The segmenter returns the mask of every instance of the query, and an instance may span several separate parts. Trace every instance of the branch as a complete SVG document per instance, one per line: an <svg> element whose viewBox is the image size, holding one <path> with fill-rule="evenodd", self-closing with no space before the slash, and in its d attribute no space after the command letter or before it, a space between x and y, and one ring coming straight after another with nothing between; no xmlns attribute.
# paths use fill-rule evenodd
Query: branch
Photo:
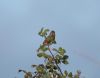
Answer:
<svg viewBox="0 0 100 78"><path fill-rule="evenodd" d="M61 74L63 77L63 74L59 66L56 61L54 56L50 49L49 44L48 46L49 52L50 52L55 62L55 63Z"/></svg>

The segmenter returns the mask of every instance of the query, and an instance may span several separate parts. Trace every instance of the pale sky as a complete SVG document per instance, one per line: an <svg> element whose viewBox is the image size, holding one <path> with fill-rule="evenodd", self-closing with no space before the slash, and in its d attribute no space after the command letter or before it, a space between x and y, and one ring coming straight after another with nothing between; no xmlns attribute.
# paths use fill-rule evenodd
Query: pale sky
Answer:
<svg viewBox="0 0 100 78"><path fill-rule="evenodd" d="M70 71L75 72L79 68L82 72L82 76L85 76L85 78L99 78L100 76L100 34L99 36L100 30L100 0L0 0L0 78L12 78L16 77L21 78L23 77L23 73L19 73L16 71L20 68L28 70L32 70L31 65L35 63L41 63L41 59L39 62L39 60L36 56L36 50L43 39L37 35L38 31L43 27L48 28L52 30L55 30L57 35L57 46L61 46L65 48L69 57L69 65L67 66L61 66L62 69L66 69Z"/></svg>

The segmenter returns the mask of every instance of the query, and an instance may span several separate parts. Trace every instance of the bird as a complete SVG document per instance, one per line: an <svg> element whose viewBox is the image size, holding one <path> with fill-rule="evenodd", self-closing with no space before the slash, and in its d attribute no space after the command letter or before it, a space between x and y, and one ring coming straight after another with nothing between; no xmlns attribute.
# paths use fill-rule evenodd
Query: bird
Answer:
<svg viewBox="0 0 100 78"><path fill-rule="evenodd" d="M55 38L55 31L52 30L49 34L45 39L43 42L43 45L50 45L54 43L55 44L56 43Z"/></svg>

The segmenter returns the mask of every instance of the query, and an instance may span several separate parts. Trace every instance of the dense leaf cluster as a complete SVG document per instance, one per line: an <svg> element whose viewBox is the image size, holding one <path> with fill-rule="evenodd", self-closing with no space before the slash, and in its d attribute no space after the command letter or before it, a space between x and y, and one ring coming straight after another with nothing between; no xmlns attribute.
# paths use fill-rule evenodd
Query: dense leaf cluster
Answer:
<svg viewBox="0 0 100 78"><path fill-rule="evenodd" d="M72 73L73 72L69 72L66 70L62 72L62 70L59 66L60 64L64 64L67 65L68 63L68 55L66 55L66 51L65 49L61 47L55 48L52 47L53 44L56 44L56 38L55 40L56 34L55 36L55 31L51 31L48 29L44 29L42 28L38 34L42 37L44 38L44 40L39 47L37 51L37 56L40 58L44 58L44 64L38 64L40 65L33 64L32 67L33 67L35 71L33 72L28 72L24 70L19 70L19 72L23 72L25 73L24 78L80 78L80 76L81 72L79 71L78 70L74 76Z"/></svg>

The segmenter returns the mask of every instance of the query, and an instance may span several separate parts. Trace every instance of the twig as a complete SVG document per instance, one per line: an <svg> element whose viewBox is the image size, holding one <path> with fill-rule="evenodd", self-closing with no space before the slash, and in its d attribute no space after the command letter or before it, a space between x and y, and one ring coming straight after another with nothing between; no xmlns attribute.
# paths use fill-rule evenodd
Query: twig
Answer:
<svg viewBox="0 0 100 78"><path fill-rule="evenodd" d="M50 49L49 44L48 47L49 51L53 58L57 67L59 70L62 76L63 76L63 74L60 68L57 63L53 54Z"/></svg>

